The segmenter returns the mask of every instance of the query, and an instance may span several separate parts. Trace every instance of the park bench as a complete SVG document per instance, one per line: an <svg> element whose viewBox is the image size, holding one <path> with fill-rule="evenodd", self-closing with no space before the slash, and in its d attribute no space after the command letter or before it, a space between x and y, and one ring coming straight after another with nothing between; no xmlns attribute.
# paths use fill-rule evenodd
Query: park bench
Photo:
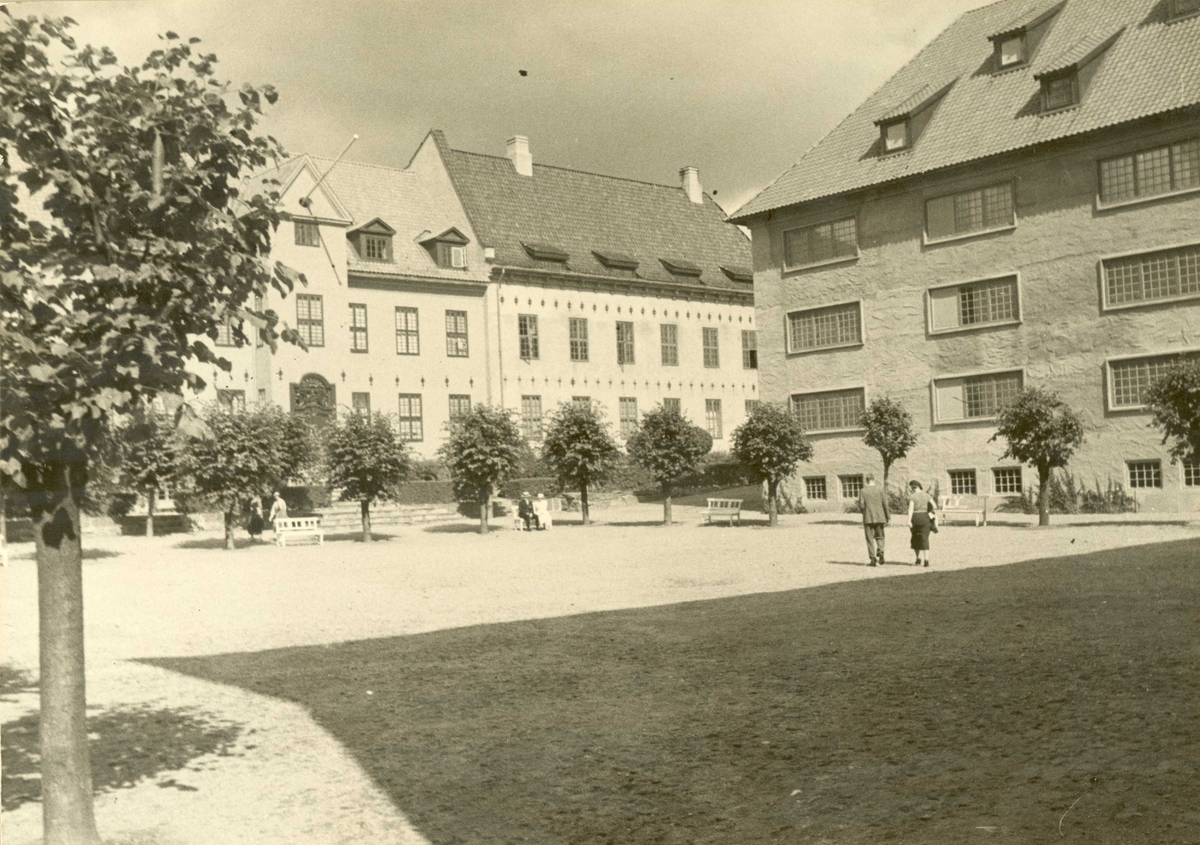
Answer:
<svg viewBox="0 0 1200 845"><path fill-rule="evenodd" d="M286 547L288 537L315 536L319 545L323 545L323 533L320 516L309 516L305 517L297 517L277 518L274 523L274 528L276 544L281 547Z"/></svg>
<svg viewBox="0 0 1200 845"><path fill-rule="evenodd" d="M724 499L708 498L707 507L704 513L707 523L712 524L714 518L727 518L731 526L736 518L740 525L740 512L743 500L739 499Z"/></svg>
<svg viewBox="0 0 1200 845"><path fill-rule="evenodd" d="M534 512L538 519L538 523L541 530L551 530L553 526L553 519L552 512L557 511L561 512L561 501L556 497L550 498L539 498L532 501ZM525 530L524 522L518 514L517 507L519 503L515 500L507 500L511 509L514 530Z"/></svg>
<svg viewBox="0 0 1200 845"><path fill-rule="evenodd" d="M940 496L937 514L938 524L947 524L951 518L972 519L975 526L979 526L981 522L986 526L987 522L987 516L986 507L977 500L961 496Z"/></svg>

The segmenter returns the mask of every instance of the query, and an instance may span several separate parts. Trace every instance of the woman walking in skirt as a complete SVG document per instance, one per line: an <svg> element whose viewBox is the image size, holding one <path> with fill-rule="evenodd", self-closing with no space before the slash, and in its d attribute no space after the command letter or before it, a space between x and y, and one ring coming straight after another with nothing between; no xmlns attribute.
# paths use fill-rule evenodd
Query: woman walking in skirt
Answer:
<svg viewBox="0 0 1200 845"><path fill-rule="evenodd" d="M251 502L251 512L247 526L247 531L251 538L252 542L259 542L264 528L264 521L261 502L256 495Z"/></svg>
<svg viewBox="0 0 1200 845"><path fill-rule="evenodd" d="M909 499L908 524L911 530L911 546L916 555L915 565L929 567L929 534L937 531L935 507L929 495L924 492L920 483L913 479L909 484Z"/></svg>

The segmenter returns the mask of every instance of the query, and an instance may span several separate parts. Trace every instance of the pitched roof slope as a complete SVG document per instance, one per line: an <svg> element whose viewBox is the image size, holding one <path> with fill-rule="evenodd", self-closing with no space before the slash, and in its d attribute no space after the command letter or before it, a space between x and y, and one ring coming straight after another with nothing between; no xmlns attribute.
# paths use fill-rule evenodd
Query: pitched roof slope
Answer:
<svg viewBox="0 0 1200 845"><path fill-rule="evenodd" d="M1034 10L1027 0L1005 0L962 15L785 173L730 217L742 221L756 214L1158 114L1200 104L1200 16L1168 21L1166 0L1069 0L1047 24L1047 33L1026 66L999 72L992 66L993 47L988 38ZM1125 28L1101 57L1099 68L1078 106L1050 114L1040 114L1037 106L1040 86L1033 74L1079 50L1081 44L1115 35ZM939 88L957 80L935 109L930 122L909 152L878 156L876 119L926 86Z"/></svg>
<svg viewBox="0 0 1200 845"><path fill-rule="evenodd" d="M654 184L534 163L532 176L520 176L509 159L450 149L439 132L434 134L444 161L481 243L496 250L495 266L558 270L589 275L628 278L629 271L603 262L596 254L637 260L637 278L684 287L716 288L751 293L751 286L731 279L720 266L751 267L750 243L741 230L727 222L723 210L706 194L702 205L690 201L681 187ZM700 277L673 274L662 264L664 260L679 266L689 263L700 266ZM565 265L533 257L527 246L537 255L549 247L568 254Z"/></svg>

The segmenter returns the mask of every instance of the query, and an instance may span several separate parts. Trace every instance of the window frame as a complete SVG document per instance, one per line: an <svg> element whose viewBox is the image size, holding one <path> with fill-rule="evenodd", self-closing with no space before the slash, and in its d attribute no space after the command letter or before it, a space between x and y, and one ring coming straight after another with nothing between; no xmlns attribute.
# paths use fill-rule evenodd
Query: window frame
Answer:
<svg viewBox="0 0 1200 845"><path fill-rule="evenodd" d="M584 317L568 317L569 360L573 363L589 363L590 357L588 318ZM577 327L583 327L579 337L576 331Z"/></svg>
<svg viewBox="0 0 1200 845"><path fill-rule="evenodd" d="M350 352L354 354L366 354L369 350L368 325L367 318L367 305L363 303L349 303L350 313L350 329L351 337ZM362 326L358 325L359 313L362 318ZM361 336L361 348L359 348L359 340Z"/></svg>
<svg viewBox="0 0 1200 845"><path fill-rule="evenodd" d="M1138 180L1137 171L1137 156L1167 149L1169 161L1169 178L1173 184L1176 177L1177 166L1174 147L1194 142L1200 143L1200 135L1177 139L1147 147L1142 147L1130 152L1096 159L1096 179L1095 208L1101 211L1145 204L1200 192L1200 184L1182 188L1173 188L1164 192L1149 194L1118 200L1106 201L1103 197L1103 170L1105 164L1123 159L1130 159L1132 163L1132 176L1136 190Z"/></svg>
<svg viewBox="0 0 1200 845"><path fill-rule="evenodd" d="M1192 460L1181 460L1179 464L1180 466L1180 480L1182 485L1185 489L1200 488L1200 455Z"/></svg>
<svg viewBox="0 0 1200 845"><path fill-rule="evenodd" d="M843 500L853 501L857 501L858 497L865 486L865 478L864 474L853 474L838 475L839 498ZM857 479L858 491L852 494L847 494L847 489L846 480Z"/></svg>
<svg viewBox="0 0 1200 845"><path fill-rule="evenodd" d="M1039 96L1041 108L1041 114L1046 115L1056 113L1079 106L1081 102L1081 89L1078 68L1073 66L1068 69L1041 78ZM1050 84L1066 79L1071 85L1071 101L1062 105L1050 105Z"/></svg>
<svg viewBox="0 0 1200 845"><path fill-rule="evenodd" d="M660 358L662 366L680 366L679 347L679 328L677 323L660 323ZM668 344L664 335L664 331L670 327L672 335L671 342L672 343ZM673 361L667 361L667 353L669 349L672 354Z"/></svg>
<svg viewBox="0 0 1200 845"><path fill-rule="evenodd" d="M864 411L869 406L870 400L865 383L837 386L789 393L787 397L787 406L789 413L796 414L795 397L802 396L810 396L831 393L843 393L853 391L862 391L862 407ZM841 428L822 428L805 430L805 435L818 434L831 434L861 432L865 430L858 421L853 426Z"/></svg>
<svg viewBox="0 0 1200 845"><path fill-rule="evenodd" d="M362 260L371 262L388 263L392 261L392 237L388 235L362 233L360 236L362 249L361 256ZM371 256L373 244L379 246L381 254L377 256Z"/></svg>
<svg viewBox="0 0 1200 845"><path fill-rule="evenodd" d="M703 367L706 369L720 369L720 344L718 327L702 326L702 335ZM707 342L710 337L714 338L715 342L711 345ZM710 363L710 352L712 353L711 357L712 363Z"/></svg>
<svg viewBox="0 0 1200 845"><path fill-rule="evenodd" d="M445 309L446 345L447 358L469 358L469 325L468 312L464 310ZM461 316L462 328L461 332L456 330L452 331L450 322L452 314L456 320ZM455 351L459 349L458 344L451 344L456 339L461 339L461 352Z"/></svg>
<svg viewBox="0 0 1200 845"><path fill-rule="evenodd" d="M824 476L803 476L802 481L804 485L804 498L813 501L829 501L828 493L829 493L827 478ZM809 493L818 482L820 486L821 496L814 496Z"/></svg>
<svg viewBox="0 0 1200 845"><path fill-rule="evenodd" d="M1148 458L1146 459L1126 459L1126 478L1128 489L1133 490L1165 490L1165 483L1162 460L1158 458ZM1137 485L1133 484L1135 466L1151 466L1152 464L1158 484L1143 484Z"/></svg>
<svg viewBox="0 0 1200 845"><path fill-rule="evenodd" d="M526 440L541 442L544 437L544 413L541 395L521 395L521 419L520 423L522 435ZM531 412L534 402L536 402L536 418Z"/></svg>
<svg viewBox="0 0 1200 845"><path fill-rule="evenodd" d="M814 268L857 261L861 254L861 223L858 212L852 214L825 220L815 223L781 229L782 266L784 274ZM830 226L832 239L832 226L853 219L855 227L855 246L854 255L836 256L807 263L797 264L789 264L787 242L789 233L812 230L824 226Z"/></svg>
<svg viewBox="0 0 1200 845"><path fill-rule="evenodd" d="M1200 292L1150 299L1144 299L1123 303L1110 303L1106 263L1142 256L1151 256L1161 253L1176 252L1187 249L1200 249L1200 241L1188 242L1157 247L1148 250L1142 249L1100 256L1097 262L1097 270L1101 299L1101 308L1103 312L1153 307L1166 304L1190 301L1200 299Z"/></svg>
<svg viewBox="0 0 1200 845"><path fill-rule="evenodd" d="M973 496L978 496L979 484L978 471L973 468L958 468L956 469L946 469L947 474L949 495L956 496L968 495ZM956 474L966 475L968 472L971 480L971 488L970 492L962 491L955 492L954 487Z"/></svg>
<svg viewBox="0 0 1200 845"><path fill-rule="evenodd" d="M394 318L397 324L395 329L396 333L396 355L420 356L419 308L410 306L394 306ZM413 318L414 327L401 329L398 324L400 313L411 314ZM400 344L401 336L406 340L405 347L410 348L415 346L415 351L401 351Z"/></svg>
<svg viewBox="0 0 1200 845"><path fill-rule="evenodd" d="M1007 71L1026 66L1029 61L1029 43L1026 31L1022 30L1011 35L994 39L994 52L997 71ZM1018 41L1020 45L1020 57L1016 61L1005 63L1003 59L1003 44L1011 41Z"/></svg>
<svg viewBox="0 0 1200 845"><path fill-rule="evenodd" d="M398 397L398 432L400 439L404 442L423 442L423 396L419 393L399 393ZM406 415L402 412L404 408L403 403L405 399L409 400L408 409L410 413ZM414 417L411 412L413 408L412 399L416 402L417 413ZM415 419L415 436L413 436L414 426ZM408 431L404 430L407 423Z"/></svg>
<svg viewBox="0 0 1200 845"><path fill-rule="evenodd" d="M615 322L616 328L617 362L618 366L633 365L635 361L635 330L633 321L619 321ZM622 338L623 331L627 336Z"/></svg>
<svg viewBox="0 0 1200 845"><path fill-rule="evenodd" d="M525 361L540 360L540 345L538 319L538 314L517 314L518 326L518 351L519 359Z"/></svg>
<svg viewBox="0 0 1200 845"><path fill-rule="evenodd" d="M217 388L216 393L217 404L222 413L232 415L236 413L245 413L247 409L245 390L232 388Z"/></svg>
<svg viewBox="0 0 1200 845"><path fill-rule="evenodd" d="M761 401L760 399L744 399L744 412L746 417L749 418L760 405Z"/></svg>
<svg viewBox="0 0 1200 845"><path fill-rule="evenodd" d="M936 426L951 426L974 425L981 423L992 422L998 419L997 415L966 417L964 412L964 418L945 420L940 417L937 386L939 382L959 380L965 381L986 376L997 376L1016 373L1020 374L1020 386L1017 390L1024 389L1027 383L1027 373L1025 367L1008 367L1002 368L934 376L930 381L930 389L932 417L932 424ZM964 395L963 403L965 407L966 400Z"/></svg>
<svg viewBox="0 0 1200 845"><path fill-rule="evenodd" d="M926 288L925 297L926 303L927 333L932 336L983 330L1007 326L1018 326L1023 324L1023 307L1024 301L1021 275L1019 271L960 281L935 284ZM1016 290L1016 317L1010 320L962 325L944 328L936 328L934 320L934 292L954 288L962 288L1007 280L1014 279Z"/></svg>
<svg viewBox="0 0 1200 845"><path fill-rule="evenodd" d="M784 327L785 353L788 357L817 353L832 350L853 348L864 346L866 341L864 300L858 299L829 303L797 309L785 312L784 317ZM858 319L859 339L855 341L825 346L798 349L794 348L791 324L793 315L798 315L812 312L842 308L856 304L858 308Z"/></svg>
<svg viewBox="0 0 1200 845"><path fill-rule="evenodd" d="M1008 496L1018 497L1024 495L1024 474L1022 466L1004 466L1000 467L991 467L992 495L1010 497ZM998 478L998 473L1016 473L1018 488L1016 491L1001 491L997 482Z"/></svg>
<svg viewBox="0 0 1200 845"><path fill-rule="evenodd" d="M325 344L324 319L324 308L323 295L317 294L296 294L296 312L297 332L308 348L323 348ZM312 302L319 302L321 314L320 319L312 319ZM302 319L300 315L300 302L307 302L310 316ZM320 338L319 342L312 340L312 329L315 325L320 331ZM306 340L303 336L307 328L309 336Z"/></svg>
<svg viewBox="0 0 1200 845"><path fill-rule="evenodd" d="M1113 364L1119 364L1125 362L1168 357L1177 358L1185 358L1189 356L1200 356L1200 347L1188 347L1181 349L1140 353L1109 357L1104 360L1105 396L1105 408L1107 413L1145 413L1149 408L1144 402L1136 405L1116 405L1114 399L1114 389Z"/></svg>
<svg viewBox="0 0 1200 845"><path fill-rule="evenodd" d="M356 391L351 393L351 409L353 413L364 413L358 406L361 397L366 397L365 416L371 417L371 392Z"/></svg>
<svg viewBox="0 0 1200 845"><path fill-rule="evenodd" d="M723 405L720 398L705 397L705 428L715 441L724 439ZM715 417L709 417L715 413Z"/></svg>
<svg viewBox="0 0 1200 845"><path fill-rule="evenodd" d="M758 364L757 331L753 329L741 329L742 347L742 365L744 370L758 370ZM748 338L751 342L748 346L747 342ZM861 332L861 319L860 321L860 334Z"/></svg>
<svg viewBox="0 0 1200 845"><path fill-rule="evenodd" d="M619 433L623 439L627 439L637 432L640 421L638 413L636 397L620 396L618 400L618 411ZM628 407L632 407L632 417L626 416Z"/></svg>
<svg viewBox="0 0 1200 845"><path fill-rule="evenodd" d="M321 240L319 223L314 220L304 220L293 218L294 230L294 245L306 247L321 247ZM301 231L310 231L314 233L313 239L302 238Z"/></svg>
<svg viewBox="0 0 1200 845"><path fill-rule="evenodd" d="M886 122L880 125L881 156L888 156L907 151L912 148L912 130L910 118L906 116L899 119ZM900 126L904 134L901 142L898 146L888 147L888 133L891 128Z"/></svg>
<svg viewBox="0 0 1200 845"><path fill-rule="evenodd" d="M923 246L931 246L944 244L1013 231L1018 227L1019 219L1017 211L1016 180L1012 177L950 192L925 195L922 200L923 226L922 236ZM968 194L979 193L981 203L985 202L983 198L985 190L1005 185L1009 186L1011 213L1010 222L1004 225L977 229L955 233L950 235L935 237L930 234L929 217L929 202L957 197Z"/></svg>
<svg viewBox="0 0 1200 845"><path fill-rule="evenodd" d="M472 409L472 402L470 394L448 394L448 421L452 421L458 417L470 414ZM466 409L455 413L454 408L457 399L460 405L464 399L466 403Z"/></svg>
<svg viewBox="0 0 1200 845"><path fill-rule="evenodd" d="M682 417L683 413L682 401L680 397L663 397L661 404L664 411L672 410L672 408L668 408L667 402L673 403L673 409L675 413Z"/></svg>
<svg viewBox="0 0 1200 845"><path fill-rule="evenodd" d="M229 316L224 316L216 324L217 336L213 341L214 347L232 348L237 346L234 336L233 318Z"/></svg>

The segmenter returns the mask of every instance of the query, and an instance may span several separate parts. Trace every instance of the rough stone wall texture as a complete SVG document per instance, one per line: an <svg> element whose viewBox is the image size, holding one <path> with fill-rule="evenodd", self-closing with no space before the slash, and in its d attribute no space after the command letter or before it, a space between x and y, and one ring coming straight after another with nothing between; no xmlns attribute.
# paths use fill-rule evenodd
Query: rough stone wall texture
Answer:
<svg viewBox="0 0 1200 845"><path fill-rule="evenodd" d="M886 393L902 400L914 417L921 442L906 460L892 468L893 483L911 478L939 481L942 492L949 492L948 469L976 469L980 495L992 493L991 468L1014 464L1000 459L1003 444L991 441L993 421L940 425L933 419L932 380L947 375L1022 368L1025 384L1053 389L1084 417L1088 439L1069 467L1084 483L1128 482L1126 460L1161 459L1164 488L1133 491L1143 510L1200 511L1200 488L1184 486L1181 467L1173 466L1146 412L1116 412L1108 409L1105 359L1127 355L1165 353L1200 348L1200 301L1194 299L1121 310L1103 309L1099 261L1104 256L1200 242L1200 193L1194 192L1116 208L1097 208L1097 160L1200 135L1200 122L1193 118L1111 131L1103 136L916 179L899 186L787 210L753 227L756 307L760 354L760 391L765 401L785 401L793 393L853 386L864 387L867 401ZM932 286L1018 273L1023 318L1020 324L934 335L927 330L926 291ZM1013 182L1017 220L1015 229L936 244L924 243L924 200L1004 181ZM863 301L864 342L860 347L788 355L784 326L788 311L850 300ZM799 271L783 271L783 231L853 214L858 215L860 254L856 261ZM842 509L836 475L880 470L879 456L861 443L861 432L814 435L815 457L796 476L826 476L830 500L804 503L811 509ZM1024 484L1036 482L1035 471L1024 469Z"/></svg>

